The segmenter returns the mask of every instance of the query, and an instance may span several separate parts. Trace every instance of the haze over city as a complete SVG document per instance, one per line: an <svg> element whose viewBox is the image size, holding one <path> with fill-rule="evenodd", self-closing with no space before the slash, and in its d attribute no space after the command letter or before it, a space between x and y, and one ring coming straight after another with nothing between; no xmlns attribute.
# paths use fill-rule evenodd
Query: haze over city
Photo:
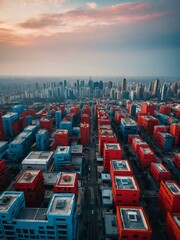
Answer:
<svg viewBox="0 0 180 240"><path fill-rule="evenodd" d="M180 70L179 66L180 58L180 18L179 14L180 10L180 1L176 0L126 1L119 1L115 0L107 1L64 0L0 0L0 75L45 76L114 76L180 76Z"/></svg>

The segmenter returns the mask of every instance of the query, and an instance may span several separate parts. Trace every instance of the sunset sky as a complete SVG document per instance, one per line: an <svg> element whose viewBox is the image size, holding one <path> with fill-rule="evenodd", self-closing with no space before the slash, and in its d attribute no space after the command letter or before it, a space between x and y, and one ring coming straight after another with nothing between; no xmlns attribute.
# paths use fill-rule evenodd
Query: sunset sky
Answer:
<svg viewBox="0 0 180 240"><path fill-rule="evenodd" d="M55 76L61 76L65 75L72 76L94 76L96 75L107 76L180 76L180 0L147 0L141 1L119 0L98 0L94 1L78 0L0 0L0 75Z"/></svg>

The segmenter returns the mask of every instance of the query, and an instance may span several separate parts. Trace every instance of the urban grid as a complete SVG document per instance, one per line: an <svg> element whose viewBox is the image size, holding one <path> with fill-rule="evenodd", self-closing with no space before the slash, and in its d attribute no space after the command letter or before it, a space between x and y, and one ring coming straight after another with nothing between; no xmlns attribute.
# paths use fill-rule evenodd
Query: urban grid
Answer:
<svg viewBox="0 0 180 240"><path fill-rule="evenodd" d="M128 81L124 79L114 82L94 81L90 78L89 80L63 81L44 82L39 79L30 83L28 78L22 85L17 79L13 82L9 78L1 80L0 150L0 192L0 239L134 239L179 239L180 199L180 169L180 154L179 150L180 138L180 106L179 102L180 90L180 82L174 82L167 84L156 80L145 84Z"/></svg>

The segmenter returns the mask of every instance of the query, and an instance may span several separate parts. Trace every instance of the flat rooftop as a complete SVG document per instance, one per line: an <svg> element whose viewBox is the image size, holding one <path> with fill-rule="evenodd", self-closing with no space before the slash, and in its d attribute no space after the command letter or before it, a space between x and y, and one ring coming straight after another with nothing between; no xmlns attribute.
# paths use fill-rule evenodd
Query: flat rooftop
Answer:
<svg viewBox="0 0 180 240"><path fill-rule="evenodd" d="M15 201L19 196L21 193L18 194L17 192L17 194L9 193L4 192L0 197L0 212L5 212L12 206Z"/></svg>
<svg viewBox="0 0 180 240"><path fill-rule="evenodd" d="M68 130L64 129L59 129L61 130L56 130L55 134L57 135L57 134L61 135L64 134L68 134Z"/></svg>
<svg viewBox="0 0 180 240"><path fill-rule="evenodd" d="M59 177L56 183L56 185L60 186L59 187L63 186L64 187L66 186L71 187L69 186L73 187L75 183L75 181L76 173L61 172Z"/></svg>
<svg viewBox="0 0 180 240"><path fill-rule="evenodd" d="M41 170L26 170L26 171L22 173L20 177L16 182L19 183L25 183L23 184L28 183L32 183L40 171Z"/></svg>
<svg viewBox="0 0 180 240"><path fill-rule="evenodd" d="M21 132L20 134L16 136L16 138L9 144L17 144L24 140L25 139L32 134L30 133L32 132Z"/></svg>
<svg viewBox="0 0 180 240"><path fill-rule="evenodd" d="M24 127L24 131L33 131L36 127L37 129L37 125L31 125L27 126L25 129Z"/></svg>
<svg viewBox="0 0 180 240"><path fill-rule="evenodd" d="M105 188L103 189L102 190L102 201L104 205L112 205L113 202L112 197L112 189L109 189Z"/></svg>
<svg viewBox="0 0 180 240"><path fill-rule="evenodd" d="M81 145L72 145L71 148L71 153L74 154L82 154L83 150L83 146Z"/></svg>
<svg viewBox="0 0 180 240"><path fill-rule="evenodd" d="M178 227L180 228L180 215L178 216L173 216L173 218Z"/></svg>
<svg viewBox="0 0 180 240"><path fill-rule="evenodd" d="M118 237L118 233L117 224L116 216L115 214L105 213L104 216L105 232L105 234L108 238L108 236L111 237L111 236Z"/></svg>
<svg viewBox="0 0 180 240"><path fill-rule="evenodd" d="M6 114L1 117L4 118L10 118L17 115L17 113L15 112L7 112Z"/></svg>
<svg viewBox="0 0 180 240"><path fill-rule="evenodd" d="M135 183L134 178L132 177L115 176L115 183L118 190L133 190L137 189L137 187Z"/></svg>
<svg viewBox="0 0 180 240"><path fill-rule="evenodd" d="M111 162L114 170L120 171L127 170L125 171L130 171L129 165L127 161L125 160L112 160Z"/></svg>
<svg viewBox="0 0 180 240"><path fill-rule="evenodd" d="M41 129L37 132L39 134L43 134L48 131L45 129Z"/></svg>
<svg viewBox="0 0 180 240"><path fill-rule="evenodd" d="M61 197L59 194L54 194L50 205L49 208L49 212L50 214L59 215L70 215L72 208L74 200L73 196L66 197L62 195Z"/></svg>
<svg viewBox="0 0 180 240"><path fill-rule="evenodd" d="M62 154L68 154L70 150L70 147L68 146L58 146L56 149L55 153Z"/></svg>
<svg viewBox="0 0 180 240"><path fill-rule="evenodd" d="M175 182L170 182L166 181L165 183L166 185L173 195L180 195L180 189L177 184L173 183Z"/></svg>
<svg viewBox="0 0 180 240"><path fill-rule="evenodd" d="M58 179L58 173L52 172L43 172L44 184L46 186L52 186L52 188L57 181Z"/></svg>
<svg viewBox="0 0 180 240"><path fill-rule="evenodd" d="M0 148L7 144L9 143L6 141L0 141Z"/></svg>
<svg viewBox="0 0 180 240"><path fill-rule="evenodd" d="M158 171L161 172L167 172L167 171L164 166L160 163L153 163L153 164Z"/></svg>
<svg viewBox="0 0 180 240"><path fill-rule="evenodd" d="M141 209L131 208L121 208L119 209L122 222L124 230L125 229L130 230L134 229L135 230L148 230L148 229L147 225L146 220L143 213Z"/></svg>
<svg viewBox="0 0 180 240"><path fill-rule="evenodd" d="M137 126L137 124L133 119L129 118L122 118L121 121L122 124L126 126Z"/></svg>
<svg viewBox="0 0 180 240"><path fill-rule="evenodd" d="M148 120L158 120L158 119L150 115L144 115L143 117Z"/></svg>
<svg viewBox="0 0 180 240"><path fill-rule="evenodd" d="M30 154L24 159L39 160L49 160L53 154L55 152L51 151L33 151L35 152L30 152Z"/></svg>
<svg viewBox="0 0 180 240"><path fill-rule="evenodd" d="M141 150L146 154L153 154L153 153L150 148L147 148L141 147Z"/></svg>
<svg viewBox="0 0 180 240"><path fill-rule="evenodd" d="M119 144L117 143L108 143L104 144L105 146L104 147L106 148L104 149L111 150L120 150L121 149Z"/></svg>
<svg viewBox="0 0 180 240"><path fill-rule="evenodd" d="M21 208L15 218L15 219L25 221L47 221L47 217L46 212L47 212L47 208Z"/></svg>
<svg viewBox="0 0 180 240"><path fill-rule="evenodd" d="M161 136L162 135L164 137L169 137L174 138L174 136L169 133L165 132L159 132Z"/></svg>

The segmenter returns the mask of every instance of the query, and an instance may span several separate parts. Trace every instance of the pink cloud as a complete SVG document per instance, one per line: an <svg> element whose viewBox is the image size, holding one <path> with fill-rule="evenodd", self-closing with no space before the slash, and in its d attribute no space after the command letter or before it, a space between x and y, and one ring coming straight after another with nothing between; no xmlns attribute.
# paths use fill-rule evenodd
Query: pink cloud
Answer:
<svg viewBox="0 0 180 240"><path fill-rule="evenodd" d="M59 27L58 31L63 32L75 31L82 27L109 25L119 24L123 24L138 21L142 21L155 18L161 16L166 13L162 11L150 12L151 6L148 2L140 2L132 3L128 3L123 3L115 5L102 9L85 9L79 8L69 11L62 13L48 13L40 14L32 18L31 18L24 22L18 24L18 27L29 29L43 29L47 27Z"/></svg>
<svg viewBox="0 0 180 240"><path fill-rule="evenodd" d="M93 2L88 2L87 5L89 7L92 9L98 8L96 7L98 6L97 3Z"/></svg>

